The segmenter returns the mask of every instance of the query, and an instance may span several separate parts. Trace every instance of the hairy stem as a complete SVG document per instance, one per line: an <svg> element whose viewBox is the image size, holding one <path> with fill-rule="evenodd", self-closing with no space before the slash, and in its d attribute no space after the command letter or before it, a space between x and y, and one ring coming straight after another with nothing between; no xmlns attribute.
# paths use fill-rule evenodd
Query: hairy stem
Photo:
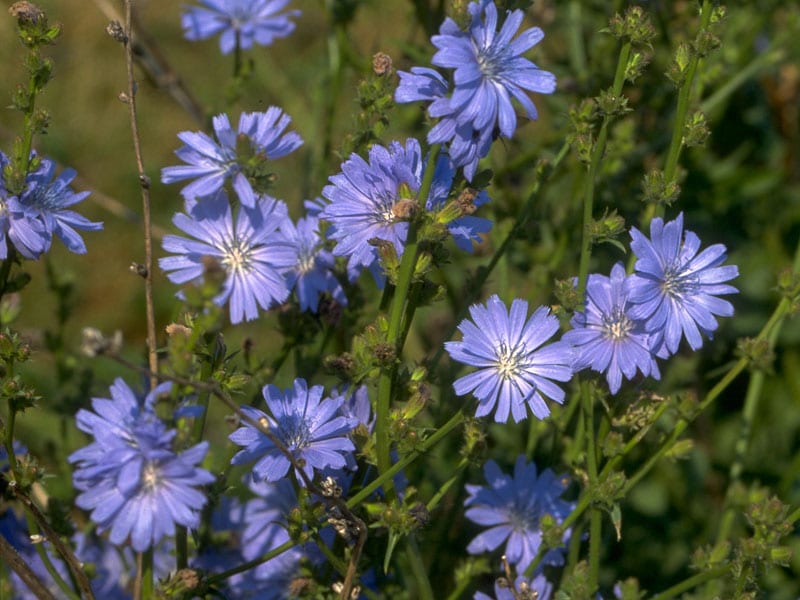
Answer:
<svg viewBox="0 0 800 600"><path fill-rule="evenodd" d="M590 226L593 216L593 204L597 173L599 166L604 154L608 135L608 128L612 119L611 115L605 115L597 137L594 143L585 179L583 203L583 224L577 293L579 299L584 297L590 264L592 244L593 241L590 234ZM631 41L624 43L621 47L611 92L613 96L621 96L625 78L625 73L631 50Z"/></svg>
<svg viewBox="0 0 800 600"><path fill-rule="evenodd" d="M411 308L406 305L418 256L417 223L412 220L409 224L407 237L399 269L397 283L391 303L387 339L387 343L395 350L396 356L400 356L404 342L403 332L409 330L404 325L404 318L408 317L407 312ZM391 441L389 435L389 416L394 376L396 371L396 367L387 367L382 369L379 380L376 413L376 432L378 471L381 476L391 467L390 451ZM440 147L434 144L430 151L420 188L417 195L417 202L423 212L429 195ZM392 483L390 479L386 481L387 491L392 489Z"/></svg>

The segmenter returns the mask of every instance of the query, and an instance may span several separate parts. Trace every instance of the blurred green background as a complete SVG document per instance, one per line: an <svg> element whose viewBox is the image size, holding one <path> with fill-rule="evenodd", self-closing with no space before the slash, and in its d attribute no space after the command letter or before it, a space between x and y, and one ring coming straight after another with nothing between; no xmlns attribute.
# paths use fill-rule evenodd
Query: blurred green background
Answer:
<svg viewBox="0 0 800 600"><path fill-rule="evenodd" d="M24 264L34 281L21 294L22 313L15 324L37 353L26 374L44 396L39 409L21 417L20 436L57 476L66 474L61 437L65 433L78 445L65 414L88 402L76 376L64 390L53 375L59 360L80 370L96 369L95 379L84 381L94 395L104 395L113 376L136 377L104 359L89 363L75 356L84 325L124 333L127 356L141 362L145 343L142 281L128 271L130 263L142 260L140 200L126 107L116 97L126 87L123 49L104 32L111 11L122 11L119 3L103 0L41 0L51 20L63 23L63 35L48 53L55 61L55 77L38 102L53 114L49 133L35 141L37 151L79 171L76 188L94 191L80 209L87 217L106 223L103 232L85 234L89 254L75 257L57 243L45 259ZM733 359L736 338L755 335L777 303L776 276L791 263L800 235L800 5L794 1L730 2L719 49L701 63L699 98L713 132L705 147L684 151L682 194L667 216L685 211L686 226L707 244L724 243L740 272L735 318L724 321L715 339L696 354L683 353L664 367L666 389L689 389L700 396L719 378L719 368ZM427 64L433 50L427 39L438 27L446 3L435 0L295 0L292 5L304 11L293 36L249 53L255 69L238 102L224 105L234 59L219 54L216 39L192 44L181 37L180 16L183 2L138 1L135 6L143 40L171 66L171 86L178 77L207 117L227 109L235 123L239 112L281 105L306 143L300 150L277 162L274 195L287 201L293 218L302 215L302 200L317 196L341 161L340 149L353 126L357 83L368 74L372 54L388 52L398 70ZM610 85L617 56L617 41L601 31L626 2L536 2L528 11L528 24L543 27L547 36L530 55L537 64L559 76L555 95L534 98L541 115L537 123L522 123L516 138L497 143L487 164L496 172L487 213L497 221L493 233L473 257L452 256L452 267L441 275L451 291L446 301L420 312L407 350L412 359L435 352L454 324L468 279L464 271L485 263L509 229L529 193L537 159L553 157L570 134L569 108ZM650 590L658 590L690 574L687 565L695 548L713 538L740 427L746 376L741 377L689 433L695 444L683 461L663 461L625 502L621 542L607 529L604 581L633 574ZM697 25L697 2L644 2L658 33L646 75L625 90L633 110L613 127L594 214L615 208L631 226L639 223L642 173L662 166L670 138L676 91L664 75L677 44L693 38ZM553 280L575 275L579 250L581 163L571 154L543 189L535 205L533 225L518 238L489 280L485 291L527 298L532 305L554 303ZM800 327L794 319L784 326L753 429L742 481L769 486L785 503L800 506ZM170 217L183 206L176 186L160 185L160 168L177 163L178 131L207 128L179 106L164 85L137 68L139 123L158 236L171 230ZM280 349L274 313L258 321L225 330L230 350L251 337L257 353L270 358ZM2 12L0 25L0 93L8 94L24 77L11 17ZM800 595L800 541L794 536L792 563L765 574L765 597L791 599ZM529 425L490 428L490 455L510 465L529 433ZM404 105L393 112L383 142L406 135L425 136L422 108ZM174 287L156 271L158 332L179 314ZM69 321L59 326L56 301L48 289L54 282L74 287ZM8 153L22 117L4 107L0 111L0 147ZM597 248L594 267L602 273L623 256L610 245ZM434 457L430 488L445 474L455 442ZM431 549L469 539L469 527L459 523L450 528L452 539L431 541ZM559 470L558 448L536 447L535 457ZM62 335L64 343L60 359L45 349L48 332ZM53 481L54 494L69 496L68 482L63 477ZM445 561L434 572L449 582L453 565ZM284 386L293 376L290 365L275 377ZM551 431L542 423L530 427L543 435ZM473 483L482 477L477 469L469 475ZM373 284L362 279L368 297Z"/></svg>

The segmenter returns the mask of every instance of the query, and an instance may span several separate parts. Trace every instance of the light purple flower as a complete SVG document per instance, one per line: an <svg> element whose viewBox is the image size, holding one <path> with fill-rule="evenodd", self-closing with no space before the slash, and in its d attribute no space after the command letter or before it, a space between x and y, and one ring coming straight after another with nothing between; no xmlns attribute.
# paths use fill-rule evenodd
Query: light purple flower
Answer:
<svg viewBox="0 0 800 600"><path fill-rule="evenodd" d="M257 175L264 160L273 160L287 155L302 145L303 141L296 132L283 133L292 119L279 108L272 106L262 113L241 113L237 131L233 130L227 114L219 114L212 119L217 142L204 132L182 132L177 135L185 144L174 153L187 164L163 168L161 178L163 183L172 183L188 179L195 179L180 191L187 200L217 194L228 178L232 178L233 185L243 205L252 208L256 196L249 178ZM241 156L236 153L242 148L238 140L243 137L249 142L250 155Z"/></svg>
<svg viewBox="0 0 800 600"><path fill-rule="evenodd" d="M188 214L177 213L172 221L176 226L194 239L172 235L165 236L162 243L165 250L175 255L159 259L159 264L172 282L179 284L200 280L204 272L204 261L209 257L217 260L226 273L226 278L215 301L219 306L229 302L231 323L236 323L257 318L259 306L265 310L287 299L289 293L285 273L297 263L296 247L278 229L288 221L288 211L283 203L268 196L253 196L248 203L251 209L243 202L235 217L225 194L221 192L196 203L187 202Z"/></svg>
<svg viewBox="0 0 800 600"><path fill-rule="evenodd" d="M497 295L492 295L485 305L473 305L470 309L471 321L465 318L458 327L464 336L461 341L446 342L445 347L452 359L478 368L478 370L455 381L454 388L458 396L471 392L479 401L476 416L485 416L494 410L496 422L507 422L510 414L517 423L527 416L526 404L537 418L543 419L551 413L545 401L545 396L560 404L564 399L564 391L552 381L568 382L572 375L570 346L562 341L544 345L559 329L558 321L546 307L540 307L528 318L528 303L520 299L513 300L510 311Z"/></svg>
<svg viewBox="0 0 800 600"><path fill-rule="evenodd" d="M271 45L275 39L286 37L294 31L295 25L291 18L301 15L300 10L281 11L289 4L289 0L199 0L202 7L188 6L182 17L182 24L186 38L193 41L205 39L221 33L219 42L221 53L227 54L233 51L238 43L240 48L246 50L257 44L263 46Z"/></svg>
<svg viewBox="0 0 800 600"><path fill-rule="evenodd" d="M333 224L328 236L338 242L333 251L334 255L348 257L348 271L353 272L363 268L371 268L378 263L378 249L369 241L377 239L390 243L398 256L402 256L408 231L408 221L397 209L399 203L411 201L415 203L424 175L424 163L419 141L409 138L404 145L395 141L386 148L377 144L370 147L369 162L354 154L342 164L342 172L330 178L331 185L326 186L322 193L330 202L318 215ZM444 204L451 190L454 172L447 156L442 154L437 162L426 207L429 211L437 210ZM459 247L471 248L472 241L480 239L480 234L489 230L491 224L488 220L474 217L463 217L447 224ZM476 200L476 206L489 200L483 192Z"/></svg>
<svg viewBox="0 0 800 600"><path fill-rule="evenodd" d="M610 277L597 274L589 275L586 288L586 305L583 312L577 312L571 321L573 329L564 334L562 340L574 346L574 368L576 372L586 368L605 374L611 393L615 394L620 388L623 374L629 380L636 376L637 368L643 375L659 379L660 374L653 350L654 338L645 331L643 322L635 319L631 312L630 292L632 279L626 275L623 264L617 263L612 269Z"/></svg>
<svg viewBox="0 0 800 600"><path fill-rule="evenodd" d="M43 251L48 251L53 234L57 236L71 252L83 254L87 251L84 241L76 230L97 231L103 229L103 224L91 221L69 208L85 199L91 192L75 192L70 188L70 184L77 174L74 169L65 169L55 178L56 162L42 157L39 167L26 177L26 188L19 197L19 203L25 213L36 217L41 221L46 238Z"/></svg>
<svg viewBox="0 0 800 600"><path fill-rule="evenodd" d="M556 476L549 468L538 474L535 463L526 464L524 455L520 455L516 461L513 477L504 474L495 462L490 460L484 465L484 473L488 486L465 485L469 495L464 505L468 508L465 515L469 520L489 528L474 538L466 548L470 555L493 551L505 542L504 554L520 573L524 572L537 553L542 541L541 518L548 513L560 524L571 511L574 505L560 498L568 483L565 478ZM557 548L546 551L541 564L559 565L563 563L563 548ZM569 536L569 529L565 534L565 542Z"/></svg>
<svg viewBox="0 0 800 600"><path fill-rule="evenodd" d="M313 479L315 472L330 467L336 469L347 466L347 455L356 449L352 442L347 436L358 424L357 419L338 415L344 398L323 398L323 386L308 387L304 379L294 380L294 387L282 392L277 386L268 385L263 388L263 394L270 412L270 416L258 409L246 406L242 407L242 413L252 421L266 420L270 430L302 466L302 470L309 479ZM229 439L243 448L232 458L232 464L243 464L255 461L252 473L254 481L278 481L286 475L291 466L290 461L272 441L248 421L244 421L242 426L230 435ZM300 472L296 471L299 483L304 484Z"/></svg>
<svg viewBox="0 0 800 600"><path fill-rule="evenodd" d="M327 292L339 305L347 306L347 299L341 285L334 272L335 260L331 252L324 247L325 239L319 232L319 217L310 215L298 220L296 227L288 220L282 228L287 240L296 247L298 262L289 272L290 280L289 285L294 288L301 310L317 313L320 297Z"/></svg>
<svg viewBox="0 0 800 600"><path fill-rule="evenodd" d="M80 492L75 505L91 512L91 518L98 526L98 531L110 530L110 541L117 546L129 540L135 551L142 552L153 547L164 537L174 535L176 524L192 529L199 527L200 511L206 502L206 495L197 488L215 481L213 475L198 466L207 452L208 442L202 442L178 454L171 448L176 430L168 430L153 411L154 396L170 386L160 386L141 402L123 381L118 379L111 389L112 399L93 399L94 412L82 410L78 414L78 425L80 429L94 436L94 442L72 454L68 459L75 467L73 483Z"/></svg>
<svg viewBox="0 0 800 600"><path fill-rule="evenodd" d="M660 218L652 219L649 239L636 228L631 229L631 247L637 259L630 287L631 314L634 318L646 320L645 329L661 338L669 354L675 353L684 335L693 351L703 345L703 335L710 338L719 325L714 316L733 316L734 310L730 302L716 296L737 293L737 288L724 283L738 276L738 268L734 265L722 265L726 259L726 247L721 244L715 244L700 252L700 240L694 232L683 230L683 212L675 220L666 223Z"/></svg>

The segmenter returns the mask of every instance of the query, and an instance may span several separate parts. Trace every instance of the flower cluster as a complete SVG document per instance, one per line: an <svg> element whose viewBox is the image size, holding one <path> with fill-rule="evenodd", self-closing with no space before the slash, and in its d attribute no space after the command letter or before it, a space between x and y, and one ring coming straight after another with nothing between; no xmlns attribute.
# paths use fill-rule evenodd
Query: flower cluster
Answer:
<svg viewBox="0 0 800 600"><path fill-rule="evenodd" d="M292 10L281 12L288 5L290 0L199 0L203 7L189 6L182 16L182 24L186 38L193 41L205 39L220 34L219 46L222 53L227 54L237 49L248 50L255 44L263 46L271 45L275 39L286 37L294 31L295 25L291 18L300 16L300 11Z"/></svg>
<svg viewBox="0 0 800 600"><path fill-rule="evenodd" d="M545 418L550 412L541 395L562 404L565 393L549 380L568 381L574 372L589 368L605 375L612 395L619 391L623 377L633 379L637 373L659 380L661 374L655 358L665 358L675 353L684 334L693 350L702 346L702 335L710 337L718 326L715 316L732 316L733 305L717 296L737 292L736 288L725 283L739 275L736 265L722 265L726 258L725 247L718 243L701 252L699 238L691 231L683 231L683 213L667 224L660 218L652 219L650 240L634 227L631 232L633 250L637 257L634 274L627 275L621 262L613 267L610 276L590 274L587 281L585 307L571 319L572 329L564 334L560 341L540 347L558 331L557 320L540 307L526 323L527 302L515 299L509 313L497 296L490 297L485 306L475 305L469 310L473 321L465 320L459 325L463 340L444 344L452 359L479 369L455 381L454 388L458 396L471 392L479 401L476 416L488 415L497 405L495 420L505 422L510 413L516 422L526 417L525 402L537 418Z"/></svg>
<svg viewBox="0 0 800 600"><path fill-rule="evenodd" d="M192 529L199 527L200 509L206 504L206 495L197 488L215 481L213 475L198 466L207 452L208 442L202 442L177 454L172 446L177 431L168 429L155 413L154 404L156 396L169 390L170 384L164 384L151 391L143 400L139 399L123 380L117 379L110 389L112 399L94 398L92 404L94 412L82 409L77 413L77 424L80 430L93 436L95 441L69 455L69 462L76 466L73 476L73 484L80 492L76 499L77 506L91 512L91 518L98 526L99 531L110 530L110 541L118 546L129 540L135 551L142 552L153 547L165 536L174 536L176 524Z"/></svg>
<svg viewBox="0 0 800 600"><path fill-rule="evenodd" d="M538 474L535 463L526 463L524 455L520 455L515 464L513 477L504 474L492 459L484 465L484 476L489 486L483 486L467 484L466 517L477 524L489 527L473 539L467 547L468 553L475 554L493 551L505 542L504 554L520 573L524 572L537 553L542 542L541 519L546 515L553 517L558 524L573 510L573 504L561 498L568 482L567 478L557 477L549 468ZM541 564L563 565L563 547L546 550ZM563 542L568 541L571 530L566 530Z"/></svg>
<svg viewBox="0 0 800 600"><path fill-rule="evenodd" d="M8 158L0 151L0 259L8 258L9 242L24 258L35 259L49 250L54 236L58 237L70 251L80 254L86 253L86 246L78 231L96 231L102 229L102 223L92 222L69 208L88 196L89 192L74 192L69 185L76 176L74 169L65 169L55 177L55 162L46 158L37 158L38 167L27 175L24 190L16 195L7 189L3 177L3 172L9 163Z"/></svg>
<svg viewBox="0 0 800 600"><path fill-rule="evenodd" d="M636 227L631 230L631 247L637 258L634 273L627 276L621 263L613 267L610 277L590 275L587 284L586 306L583 312L576 314L572 321L573 330L565 334L563 339L576 347L575 370L588 368L605 374L612 394L619 390L623 376L631 380L638 370L644 375L658 379L660 375L655 358L666 358L676 352L684 334L693 351L702 346L702 334L710 338L719 325L714 316L732 316L733 308L729 302L716 296L738 292L736 288L725 283L739 275L736 265L721 265L726 259L725 246L716 243L700 253L700 240L694 233L683 229L683 213L666 224L660 217L652 220L649 240Z"/></svg>
<svg viewBox="0 0 800 600"><path fill-rule="evenodd" d="M467 5L470 21L467 31L463 31L452 19L447 18L431 41L438 49L431 62L436 66L453 70L454 89L448 97L449 87L443 76L431 68L415 67L409 72L399 72L401 81L395 95L396 102L430 101L429 115L441 120L428 134L429 143L449 143L449 153L455 165L464 168L465 177L470 181L474 175L479 160L487 155L497 129L502 137L511 138L516 128L517 116L510 98L515 98L522 106L528 119L537 119L537 110L525 91L549 94L555 90L556 80L553 74L540 69L522 55L540 41L544 35L539 27L527 29L514 39L525 15L519 9L508 12L499 32L497 8L492 0L480 0Z"/></svg>

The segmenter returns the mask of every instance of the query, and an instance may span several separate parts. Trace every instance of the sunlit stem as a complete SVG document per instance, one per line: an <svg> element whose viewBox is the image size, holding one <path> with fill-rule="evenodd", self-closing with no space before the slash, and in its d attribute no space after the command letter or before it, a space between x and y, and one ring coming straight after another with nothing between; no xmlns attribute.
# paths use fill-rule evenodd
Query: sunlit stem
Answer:
<svg viewBox="0 0 800 600"><path fill-rule="evenodd" d="M408 309L407 300L418 256L417 223L412 220L409 224L407 237L399 269L397 283L391 303L387 337L387 343L394 348L397 356L401 355L404 339L402 333L409 329L403 325ZM384 368L381 372L379 380L376 413L376 438L378 469L379 474L383 475L391 468L390 449L391 443L389 433L389 416L394 377L396 370L393 366ZM430 190L440 147L435 144L430 151L422 182L416 200L424 211ZM391 479L385 481L388 495L393 488Z"/></svg>

